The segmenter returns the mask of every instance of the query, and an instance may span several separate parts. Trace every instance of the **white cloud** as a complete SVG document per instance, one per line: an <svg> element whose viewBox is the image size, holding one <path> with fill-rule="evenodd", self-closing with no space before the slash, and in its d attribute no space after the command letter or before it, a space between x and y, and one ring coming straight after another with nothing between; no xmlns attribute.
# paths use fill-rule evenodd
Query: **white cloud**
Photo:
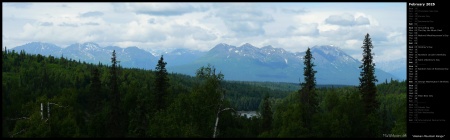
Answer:
<svg viewBox="0 0 450 140"><path fill-rule="evenodd" d="M82 24L85 25L89 25L96 26L101 25L99 23L93 22L89 22Z"/></svg>
<svg viewBox="0 0 450 140"><path fill-rule="evenodd" d="M18 8L27 8L31 6L33 4L29 3L16 3L12 2L14 3L4 3L6 7L7 6Z"/></svg>
<svg viewBox="0 0 450 140"><path fill-rule="evenodd" d="M96 17L104 15L103 14L103 12L97 11L91 11L89 12L83 13L79 16L82 17Z"/></svg>
<svg viewBox="0 0 450 140"><path fill-rule="evenodd" d="M396 60L391 58L394 56L400 56L395 58L398 58L396 59L402 58L406 58L406 54L407 56L405 49L387 48L389 49L386 49L377 54L374 55L374 61L377 62L387 61L392 60Z"/></svg>
<svg viewBox="0 0 450 140"><path fill-rule="evenodd" d="M295 26L289 26L287 29L287 33L290 33L290 35L299 36L315 36L319 35L319 31L317 27L318 27L317 23L313 23L311 24L299 24Z"/></svg>
<svg viewBox="0 0 450 140"><path fill-rule="evenodd" d="M41 23L41 26L53 26L53 23L51 22L45 22Z"/></svg>
<svg viewBox="0 0 450 140"><path fill-rule="evenodd" d="M345 26L354 26L365 25L369 25L370 23L369 19L365 17L362 16L356 17L351 14L345 13L346 14L338 15L331 15L326 19L325 20L326 23L334 25Z"/></svg>
<svg viewBox="0 0 450 140"><path fill-rule="evenodd" d="M103 46L114 45L122 47L135 46L142 48L158 49L167 48L186 48L207 51L219 43L225 43L238 46L247 43L260 47L269 45L296 52L305 51L308 46L334 44L351 55L359 59L362 51L360 47L366 33L370 34L374 45L375 59L380 60L398 59L405 52L406 42L406 7L404 3L386 3L382 4L366 3L246 3L4 3L2 16L3 26L2 38L4 46L10 48L34 41L54 43L64 47L74 43L94 42Z"/></svg>
<svg viewBox="0 0 450 140"><path fill-rule="evenodd" d="M355 25L369 25L370 23L369 19L365 17L359 16L361 17L357 17L355 21Z"/></svg>
<svg viewBox="0 0 450 140"><path fill-rule="evenodd" d="M64 22L60 24L57 26L61 26L72 27L78 27L78 24L74 23L68 23Z"/></svg>
<svg viewBox="0 0 450 140"><path fill-rule="evenodd" d="M287 13L300 14L308 12L303 8L299 8L301 9L295 8L296 9L292 8L280 8L279 10L284 13Z"/></svg>
<svg viewBox="0 0 450 140"><path fill-rule="evenodd" d="M183 3L118 3L113 5L115 10L119 12L126 11L133 12L137 14L144 14L158 16L174 16L181 15L192 12L203 11L207 10L209 8L208 6L203 4Z"/></svg>
<svg viewBox="0 0 450 140"><path fill-rule="evenodd" d="M215 17L216 16L222 19L222 20L228 28L235 33L234 35L238 37L265 35L265 31L263 27L266 23L274 21L271 15L265 11L258 8L258 7L245 4L242 5L238 4L225 4L220 6L215 13Z"/></svg>
<svg viewBox="0 0 450 140"><path fill-rule="evenodd" d="M215 34L202 29L199 30L201 31L198 31L193 34L193 38L196 40L207 41L209 41L217 39L217 36Z"/></svg>

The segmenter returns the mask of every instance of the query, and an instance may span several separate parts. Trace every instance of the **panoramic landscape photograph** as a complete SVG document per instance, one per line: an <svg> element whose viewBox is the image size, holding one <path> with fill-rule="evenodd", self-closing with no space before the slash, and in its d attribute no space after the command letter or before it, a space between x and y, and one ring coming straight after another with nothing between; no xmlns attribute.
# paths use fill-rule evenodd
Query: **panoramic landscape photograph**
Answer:
<svg viewBox="0 0 450 140"><path fill-rule="evenodd" d="M10 138L58 137L101 138L260 138L365 138L406 137L406 66L406 2L371 3L367 2L318 2L236 3L228 2L162 3L139 2L125 3L48 3L2 2L2 136Z"/></svg>

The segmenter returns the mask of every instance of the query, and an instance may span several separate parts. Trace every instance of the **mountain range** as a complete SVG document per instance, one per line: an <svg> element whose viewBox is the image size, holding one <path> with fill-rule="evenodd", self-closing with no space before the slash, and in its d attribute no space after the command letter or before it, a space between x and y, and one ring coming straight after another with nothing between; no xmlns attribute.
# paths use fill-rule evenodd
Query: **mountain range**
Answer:
<svg viewBox="0 0 450 140"><path fill-rule="evenodd" d="M134 46L125 48L121 48L117 46L113 46L101 47L95 43L89 42L81 44L80 43L76 43L63 48L50 43L35 42L31 42L24 45L18 46L12 49L18 51L23 50L27 53L33 54L50 55L57 57L63 57L68 59L84 61L88 63L92 63L96 64L100 63L109 65L111 62L111 58L113 50L115 50L117 59L122 67L135 68L151 69L155 67L157 62L157 58L150 53Z"/></svg>
<svg viewBox="0 0 450 140"><path fill-rule="evenodd" d="M216 69L224 74L226 80L247 81L260 81L283 82L299 83L303 78L303 57L306 52L290 52L280 48L275 48L271 46L266 46L259 48L247 43L239 47L234 46L223 43L221 43L206 52L184 49L176 49L170 52L166 52L162 53L165 62L167 62L167 70L170 72L194 75L197 69L208 64L213 65ZM69 59L78 60L96 64L100 63L105 64L110 64L111 55L113 50L116 50L117 59L122 67L133 68L154 69L160 56L156 56L148 51L139 48L135 46L124 48L116 46L111 46L101 47L97 44L92 42L71 44L67 47L63 48L50 43L32 42L13 48L13 50L18 51L23 50L27 53L33 54L50 55L57 57L61 56ZM361 62L353 58L337 47L328 45L310 47L314 60L316 75L316 80L318 84L350 85L358 85ZM400 78L380 69L376 66L376 76L380 83L386 79L398 79Z"/></svg>
<svg viewBox="0 0 450 140"><path fill-rule="evenodd" d="M401 80L406 80L407 73L406 66L406 58L403 58L399 59L388 61L377 62L375 63L378 68L383 70L387 72L392 74Z"/></svg>
<svg viewBox="0 0 450 140"><path fill-rule="evenodd" d="M280 48L275 48L271 46L267 46L260 48L255 47L248 43L238 47L222 43L217 45L203 56L188 64L177 66L167 68L174 72L194 75L196 69L209 63L214 65L216 69L220 71L230 80L262 81L299 83L304 79L303 74L303 57L306 52L300 52L292 53ZM313 62L316 65L313 70L316 70L316 80L318 84L351 85L358 85L360 71L359 67L361 63L344 52L337 47L331 46L315 46L310 49L314 58ZM391 74L376 68L376 75L380 82L386 79L399 79Z"/></svg>

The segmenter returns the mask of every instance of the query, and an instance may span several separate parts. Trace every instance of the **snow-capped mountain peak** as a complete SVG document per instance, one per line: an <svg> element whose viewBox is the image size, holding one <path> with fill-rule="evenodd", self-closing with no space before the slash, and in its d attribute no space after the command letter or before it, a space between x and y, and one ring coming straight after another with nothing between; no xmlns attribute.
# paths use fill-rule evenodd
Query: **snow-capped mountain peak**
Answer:
<svg viewBox="0 0 450 140"><path fill-rule="evenodd" d="M255 49L257 48L249 43L246 43L242 45L238 48L245 49Z"/></svg>
<svg viewBox="0 0 450 140"><path fill-rule="evenodd" d="M221 42L207 52L194 51L186 49L176 49L172 51L164 50L159 50L160 54L164 54L164 59L168 64L168 68L172 67L171 71L186 74L194 72L200 67L209 63L214 65L226 75L228 80L276 81L289 82L298 82L298 79L302 77L304 51L295 53L271 46L266 46L259 48L247 43L239 47L233 46ZM157 61L160 55L156 57L149 52L136 47L123 48L116 46L101 47L97 44L91 42L80 44L73 44L63 49L55 45L48 43L32 42L12 49L18 51L25 49L27 53L57 56L64 54L64 57L96 64L100 62L104 64L110 64L112 50L116 50L118 60L121 61L120 65L124 67L129 67L149 69L155 68ZM317 82L321 84L357 84L360 70L358 68L361 63L347 54L336 46L324 45L310 48L314 58L315 69L317 72ZM377 78L382 79L389 78L390 75L378 69L376 69ZM178 70L175 67L180 66Z"/></svg>
<svg viewBox="0 0 450 140"><path fill-rule="evenodd" d="M323 56L324 59L328 59L326 60L332 62L335 61L340 61L344 63L352 63L356 62L359 63L359 61L350 56L343 51L338 47L336 46L327 45L324 45L320 46L315 46L311 48L311 51L313 54L314 57L314 54L317 55Z"/></svg>
<svg viewBox="0 0 450 140"><path fill-rule="evenodd" d="M83 43L85 44L81 45L85 47L85 50L96 50L100 49L99 45L95 43L91 42L86 42L88 43Z"/></svg>

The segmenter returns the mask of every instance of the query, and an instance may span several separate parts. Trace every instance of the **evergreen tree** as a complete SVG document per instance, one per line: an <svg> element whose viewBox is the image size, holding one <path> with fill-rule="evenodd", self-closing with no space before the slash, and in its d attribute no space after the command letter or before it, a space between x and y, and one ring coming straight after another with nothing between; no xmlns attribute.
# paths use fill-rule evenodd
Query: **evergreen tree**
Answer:
<svg viewBox="0 0 450 140"><path fill-rule="evenodd" d="M314 58L311 53L310 48L308 48L304 57L304 66L305 64L304 71L304 83L301 83L300 98L303 105L302 108L302 113L305 125L310 131L312 126L311 123L313 114L316 112L317 108L318 102L316 98L315 88L316 84L315 78L315 74L318 71L314 71L313 67L315 66L313 62L312 61Z"/></svg>
<svg viewBox="0 0 450 140"><path fill-rule="evenodd" d="M164 61L163 56L161 56L155 69L156 69L155 87L156 89L156 104L157 110L160 110L165 108L165 96L167 96L167 88L169 87L168 78L168 73L165 67L167 63L165 62Z"/></svg>
<svg viewBox="0 0 450 140"><path fill-rule="evenodd" d="M363 45L361 48L363 48L363 55L362 64L359 68L363 69L361 70L359 81L360 80L359 90L362 95L362 100L363 100L366 113L367 114L373 113L378 108L379 104L376 99L376 93L377 91L375 83L377 80L375 74L375 63L373 63L373 56L371 55L374 55L371 51L373 47L371 41L371 39L368 33L367 33L364 40Z"/></svg>
<svg viewBox="0 0 450 140"><path fill-rule="evenodd" d="M270 132L270 131L272 128L273 114L271 104L269 99L269 95L267 93L264 97L262 105L261 113L262 119L262 124L261 124L263 132Z"/></svg>
<svg viewBox="0 0 450 140"><path fill-rule="evenodd" d="M380 129L381 129L380 124L380 119L383 119L379 115L377 111L379 104L376 99L376 95L377 89L375 83L377 80L375 74L375 65L373 62L373 54L370 50L373 48L369 34L367 33L363 42L363 54L362 65L358 68L362 69L359 80L360 80L359 91L362 95L361 97L363 104L365 112L366 117L365 122L365 136L370 137L379 137Z"/></svg>
<svg viewBox="0 0 450 140"><path fill-rule="evenodd" d="M311 53L310 48L308 48L304 57L304 66L305 64L304 71L304 83L301 83L301 96L302 102L310 105L314 108L317 104L316 98L314 93L316 84L315 77L315 73L317 73L317 71L314 71L313 67L315 66L313 62L312 61L314 58Z"/></svg>
<svg viewBox="0 0 450 140"><path fill-rule="evenodd" d="M108 124L110 125L109 129L110 131L109 136L114 137L123 137L122 129L121 125L122 121L126 121L121 118L122 113L120 107L120 95L118 81L118 76L117 63L115 49L112 54L111 62L112 64L110 71L110 87L111 95L110 93L111 112L111 116Z"/></svg>

